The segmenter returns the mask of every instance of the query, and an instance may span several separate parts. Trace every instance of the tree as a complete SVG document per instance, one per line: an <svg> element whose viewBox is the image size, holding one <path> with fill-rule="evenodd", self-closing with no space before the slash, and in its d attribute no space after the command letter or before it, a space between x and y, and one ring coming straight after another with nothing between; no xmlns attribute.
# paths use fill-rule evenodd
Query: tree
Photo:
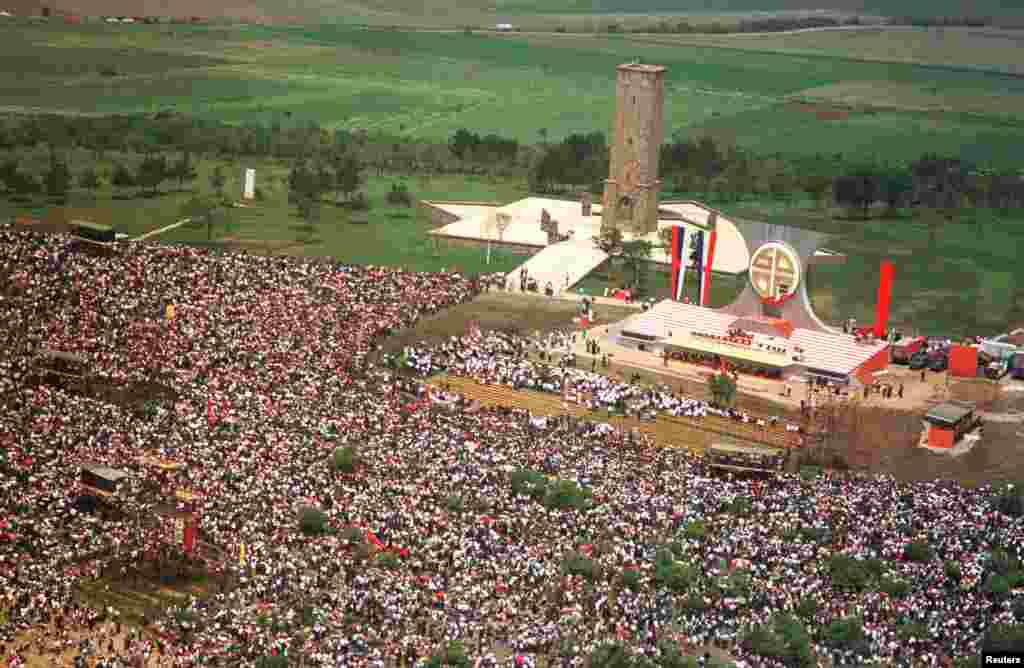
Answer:
<svg viewBox="0 0 1024 668"><path fill-rule="evenodd" d="M132 187L136 185L136 178L132 171L125 165L119 162L115 162L111 178L111 183L116 187Z"/></svg>
<svg viewBox="0 0 1024 668"><path fill-rule="evenodd" d="M168 178L168 172L166 158L162 155L157 156L150 155L145 157L138 170L137 185L142 188L149 188L152 195L156 194L161 183Z"/></svg>
<svg viewBox="0 0 1024 668"><path fill-rule="evenodd" d="M804 190L808 193L814 201L816 207L821 207L824 200L824 196L832 185L832 179L826 176L818 175L813 175L805 179L803 185Z"/></svg>
<svg viewBox="0 0 1024 668"><path fill-rule="evenodd" d="M639 286L641 277L642 270L646 269L647 261L651 258L654 247L653 243L644 239L635 239L621 244L621 255L627 267L633 268L634 282L634 286Z"/></svg>
<svg viewBox="0 0 1024 668"><path fill-rule="evenodd" d="M623 248L623 236L622 231L617 227L613 226L609 226L601 229L599 235L591 238L597 248L610 255L616 255L622 252Z"/></svg>
<svg viewBox="0 0 1024 668"><path fill-rule="evenodd" d="M65 161L61 158L57 157L55 153L51 152L49 168L45 176L46 190L49 195L63 200L66 196L72 181L72 176Z"/></svg>
<svg viewBox="0 0 1024 668"><path fill-rule="evenodd" d="M709 391L712 396L713 402L721 406L728 406L732 404L736 395L736 384L732 377L724 373L717 373L709 376L708 381Z"/></svg>
<svg viewBox="0 0 1024 668"><path fill-rule="evenodd" d="M90 191L93 191L99 188L101 184L97 171L93 166L89 166L79 174L78 181L79 188L80 187Z"/></svg>
<svg viewBox="0 0 1024 668"><path fill-rule="evenodd" d="M810 637L802 623L795 617L787 613L778 613L773 617L771 626L763 625L754 626L743 635L742 644L748 649L759 655L779 659L787 665L798 666L802 668L813 666L814 661L810 646Z"/></svg>
<svg viewBox="0 0 1024 668"><path fill-rule="evenodd" d="M219 206L219 202L208 196L194 196L182 206L181 213L192 220L193 222L206 225L208 232L208 240L212 240L212 226L222 218L223 209Z"/></svg>
<svg viewBox="0 0 1024 668"><path fill-rule="evenodd" d="M387 202L390 204L404 206L408 207L412 205L412 198L409 192L408 187L405 183L399 182L395 182L386 197Z"/></svg>
<svg viewBox="0 0 1024 668"><path fill-rule="evenodd" d="M932 556L932 549L928 542L924 541L914 541L905 545L903 553L904 560L914 562L926 562L930 560Z"/></svg>
<svg viewBox="0 0 1024 668"><path fill-rule="evenodd" d="M867 173L861 173L856 175L836 177L833 182L833 196L837 205L844 207L861 210L863 219L867 219L870 206L877 200L879 193L879 181L875 175Z"/></svg>
<svg viewBox="0 0 1024 668"><path fill-rule="evenodd" d="M995 501L995 506L998 511L1011 517L1018 518L1024 515L1024 497L1022 494L1023 486L1020 483L1016 484L1007 484L997 489Z"/></svg>
<svg viewBox="0 0 1024 668"><path fill-rule="evenodd" d="M890 216L895 215L896 211L906 200L913 190L913 184L911 178L907 175L899 172L887 173L880 178L880 197L886 204L887 209L886 214Z"/></svg>
<svg viewBox="0 0 1024 668"><path fill-rule="evenodd" d="M341 170L336 172L337 188L344 194L347 199L351 199L352 195L358 190L362 182L362 167L359 161L353 156L347 156L342 162Z"/></svg>
<svg viewBox="0 0 1024 668"><path fill-rule="evenodd" d="M3 183L8 189L15 190L12 184L16 182L18 177L18 163L17 156L6 159L0 166L0 183Z"/></svg>
<svg viewBox="0 0 1024 668"><path fill-rule="evenodd" d="M297 206L300 217L306 222L308 228L312 228L312 226L319 222L321 213L319 200L309 195L302 195L297 202Z"/></svg>
<svg viewBox="0 0 1024 668"><path fill-rule="evenodd" d="M333 453L331 462L334 469L344 473L352 473L356 470L357 462L355 450L350 446L346 446L341 448L337 448Z"/></svg>
<svg viewBox="0 0 1024 668"><path fill-rule="evenodd" d="M308 535L317 535L323 533L327 527L328 517L324 512L317 508L306 506L300 509L299 516L299 522L301 531Z"/></svg>
<svg viewBox="0 0 1024 668"><path fill-rule="evenodd" d="M184 181L193 182L197 177L197 172L191 160L191 156L190 152L186 150L182 154L180 158L174 165L169 175L178 180L179 190L183 189Z"/></svg>
<svg viewBox="0 0 1024 668"><path fill-rule="evenodd" d="M824 642L828 645L844 650L851 651L864 650L866 643L866 637L861 619L854 617L847 617L833 621L824 629Z"/></svg>
<svg viewBox="0 0 1024 668"><path fill-rule="evenodd" d="M289 203L298 204L301 200L311 198L312 194L316 192L317 186L316 177L306 164L305 160L299 159L293 165L289 175L288 185L289 189L288 199Z"/></svg>
<svg viewBox="0 0 1024 668"><path fill-rule="evenodd" d="M224 194L223 190L226 183L226 178L221 166L217 165L210 176L210 184L220 200L224 200Z"/></svg>
<svg viewBox="0 0 1024 668"><path fill-rule="evenodd" d="M316 164L316 189L315 196L318 201L322 197L323 193L329 192L334 186L336 180L334 174L328 169L326 164L321 162Z"/></svg>
<svg viewBox="0 0 1024 668"><path fill-rule="evenodd" d="M472 156L472 152L480 143L480 136L464 128L459 128L451 138L449 142L449 148L454 155L461 160L466 159Z"/></svg>

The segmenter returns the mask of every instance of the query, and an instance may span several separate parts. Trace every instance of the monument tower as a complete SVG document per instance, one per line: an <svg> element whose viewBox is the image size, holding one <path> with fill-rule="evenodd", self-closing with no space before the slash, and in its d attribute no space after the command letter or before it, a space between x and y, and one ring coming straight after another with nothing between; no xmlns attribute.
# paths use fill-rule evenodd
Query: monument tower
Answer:
<svg viewBox="0 0 1024 668"><path fill-rule="evenodd" d="M617 66L616 107L610 158L609 177L606 181L602 203L602 228L617 227L624 233L640 236L657 231L657 194L662 182L658 179L659 154L664 132L664 75L666 68L662 66L633 63Z"/></svg>

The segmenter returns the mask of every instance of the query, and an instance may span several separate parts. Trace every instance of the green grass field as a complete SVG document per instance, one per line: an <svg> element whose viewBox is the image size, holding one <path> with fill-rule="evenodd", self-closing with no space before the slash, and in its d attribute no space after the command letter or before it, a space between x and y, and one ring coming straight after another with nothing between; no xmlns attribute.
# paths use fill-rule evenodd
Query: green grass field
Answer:
<svg viewBox="0 0 1024 668"><path fill-rule="evenodd" d="M269 123L291 113L290 124L316 121L327 127L363 128L413 137L444 139L460 127L536 142L543 127L551 141L573 132L609 129L615 65L638 57L667 65L667 129L693 134L710 133L762 154L802 155L820 153L910 161L926 151L942 151L999 167L1019 168L1017 150L1024 137L1024 79L970 67L1003 65L1008 42L980 55L961 40L948 54L915 31L874 36L845 56L838 45L852 38L816 34L800 47L794 36L750 37L743 47L701 43L699 38L569 35L488 35L360 30L349 27L189 26L0 26L0 105L9 108L54 109L70 113L138 112L169 108L220 121ZM815 301L825 317L871 319L875 273L882 256L899 259L894 318L927 331L974 333L1004 328L1015 260L1015 232L1024 214L989 215L944 229L932 249L925 228L910 219L844 223L813 212L805 205L761 201L722 206L733 215L813 228L838 235L831 245L850 253L845 266L816 268L810 278ZM438 256L424 237L425 223L413 210L386 206L383 197L397 177L370 178L369 193L375 204L368 225L349 224L349 211L326 203L311 242L294 252L333 256L345 262L398 265L417 270L457 265L473 272L483 269L480 251L452 249ZM293 242L304 234L294 208L286 204L286 163L257 159L227 166L228 192L238 193L242 167L253 166L266 200L253 208L232 210L232 226L217 234L255 241ZM133 236L176 221L187 194L172 192L153 198L114 200L108 190L93 204L77 192L68 215L112 223ZM527 194L524 180L455 177L405 178L414 197L511 201ZM183 227L164 236L167 241L200 242L207 231ZM822 121L815 105L844 105L846 117ZM883 51L880 40L891 40L892 62L872 62L869 56ZM28 212L36 206L0 202L0 215ZM512 269L518 259L497 253L493 269ZM203 162L197 187L206 192L210 162ZM115 66L121 76L103 76L101 68Z"/></svg>
<svg viewBox="0 0 1024 668"><path fill-rule="evenodd" d="M879 212L867 221L840 219L812 207L808 201L783 204L752 202L735 205L719 205L730 215L817 230L831 235L826 247L847 254L847 261L840 265L818 265L811 268L807 282L815 308L823 318L836 324L851 316L866 324L874 321L879 267L883 259L892 259L896 266L891 317L895 326L922 334L972 335L997 333L1024 323L1008 322L1016 271L1018 240L1024 230L1024 212L965 211L959 219L941 227L932 247L927 226L903 210L894 218L883 218Z"/></svg>
<svg viewBox="0 0 1024 668"><path fill-rule="evenodd" d="M69 113L151 112L167 108L217 121L266 123L290 113L292 123L315 121L328 128L360 128L413 137L445 139L460 127L536 143L542 128L553 141L573 132L608 131L613 109L614 66L637 57L667 65L666 133L713 134L758 152L796 155L820 151L911 161L928 149L957 153L1004 168L1019 164L1012 147L1024 141L1024 81L1009 74L905 62L876 62L844 57L819 45L816 52L792 53L671 41L645 41L629 36L559 35L494 35L361 30L343 26L299 27L243 26L48 26L0 25L0 105L8 109L51 109ZM815 100L849 105L849 118L833 122L793 108L792 100ZM99 69L116 66L121 76L104 76Z"/></svg>
<svg viewBox="0 0 1024 668"><path fill-rule="evenodd" d="M266 198L247 207L230 209L225 224L213 229L213 241L234 238L246 243L248 249L260 253L260 241L304 244L287 252L310 256L330 256L347 263L399 266L418 271L432 271L455 266L468 272L509 271L523 260L498 250L492 252L491 265L486 267L482 251L455 248L437 255L424 234L430 225L414 208L388 205L384 199L393 182L404 182L418 199L468 199L478 201L511 201L525 195L525 184L482 177L407 177L399 175L368 179L366 189L373 206L369 214L369 224L352 224L350 210L325 202L321 208L321 219L308 237L295 206L287 204L287 164L274 161L250 161L223 165L228 180L224 192L240 194L243 167L253 167L257 173L257 185ZM75 190L65 207L38 200L31 203L15 203L0 197L0 220L16 216L34 216L56 220L82 219L114 225L118 231L135 237L183 219L182 206L192 196L192 192L177 192L177 183L165 183L160 196L121 198L108 186L94 196ZM208 229L183 225L151 240L172 243L202 243L207 240ZM216 163L207 160L197 165L198 177L193 186L196 191L210 192L209 177ZM110 170L110 163L100 163L98 170ZM41 153L36 161L45 160Z"/></svg>
<svg viewBox="0 0 1024 668"><path fill-rule="evenodd" d="M826 246L848 254L845 265L813 267L808 279L814 306L824 319L836 323L847 317L873 322L879 263L889 257L898 264L893 305L893 323L928 334L985 334L1005 331L1016 263L1017 229L1024 224L1024 211L1003 213L974 212L940 230L935 247L930 247L927 228L904 213L897 219L848 220L835 218L803 201L785 203L752 200L734 204L711 202L731 216L805 227L833 234ZM388 205L384 199L393 182L404 182L416 198L510 202L528 195L524 180L454 176L424 178L395 175L368 178L367 190L373 204L368 225L351 224L349 210L325 203L310 242L294 207L287 204L287 163L265 160L224 164L228 193L240 193L243 166L257 169L257 184L266 198L248 208L231 209L228 224L214 228L214 242L230 237L245 242L248 251L263 252L259 242L268 241L276 245L307 241L283 252L311 256L331 256L342 262L396 266L426 271L455 266L469 272L510 271L523 259L495 250L488 268L481 250L446 248L438 255L424 234L430 225L415 209ZM17 204L0 198L0 220L19 214L110 223L133 237L181 220L181 206L192 194L175 190L177 184L167 184L159 197L115 199L109 188L100 191L95 198L76 190L66 208L39 202ZM162 234L153 241L180 243L205 243L208 230L186 226ZM719 277L713 282L712 304L723 305L731 301L742 286L742 280ZM193 188L209 193L208 177L215 163L206 160L198 165L199 176ZM650 280L656 297L668 296L668 275L652 275ZM595 276L580 285L590 294L600 294L606 283ZM676 193L680 197L700 198L699 194ZM46 155L40 151L35 160L42 164Z"/></svg>

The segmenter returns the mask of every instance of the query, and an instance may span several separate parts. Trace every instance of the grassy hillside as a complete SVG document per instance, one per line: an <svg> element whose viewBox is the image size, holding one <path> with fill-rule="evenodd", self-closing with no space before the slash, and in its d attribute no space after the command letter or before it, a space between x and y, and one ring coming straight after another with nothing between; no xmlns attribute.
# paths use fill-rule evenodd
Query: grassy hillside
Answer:
<svg viewBox="0 0 1024 668"><path fill-rule="evenodd" d="M536 143L544 129L550 141L574 132L607 131L611 121L615 65L638 57L667 65L666 133L710 133L759 152L797 154L824 152L907 160L929 150L958 153L1000 166L1018 166L1018 156L1010 149L1024 141L1024 79L1005 73L905 62L870 62L828 53L783 53L678 41L640 42L625 36L561 35L493 35L365 30L344 27L74 26L0 26L0 105L9 110L51 109L67 113L153 112L165 108L231 123L316 122L327 127L363 128L393 134L446 140L460 126Z"/></svg>
<svg viewBox="0 0 1024 668"><path fill-rule="evenodd" d="M642 16L685 17L698 21L705 16L727 21L740 15L789 13L807 11L862 15L931 17L940 16L989 16L1003 19L1024 17L1024 9L995 0L978 0L969 3L956 0L885 2L880 0L673 0L457 0L309 0L300 3L293 0L242 0L228 4L186 0L168 3L164 0L8 0L5 8L18 14L38 14L44 5L56 11L90 15L159 15L185 17L195 16L253 21L296 21L304 23L364 23L406 25L458 26L468 23L484 25L500 20L514 20L525 25L541 26L553 17L572 22L572 17L603 17Z"/></svg>

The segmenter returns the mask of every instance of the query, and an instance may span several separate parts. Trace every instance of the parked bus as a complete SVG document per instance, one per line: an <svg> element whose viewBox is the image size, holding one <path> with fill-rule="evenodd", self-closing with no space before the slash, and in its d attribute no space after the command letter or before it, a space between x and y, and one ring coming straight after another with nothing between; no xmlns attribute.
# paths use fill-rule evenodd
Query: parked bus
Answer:
<svg viewBox="0 0 1024 668"><path fill-rule="evenodd" d="M71 235L95 242L107 243L114 242L116 238L116 234L112 226L83 221L74 221L71 226Z"/></svg>
<svg viewBox="0 0 1024 668"><path fill-rule="evenodd" d="M788 450L763 446L749 446L724 443L712 445L705 453L709 466L713 468L741 472L782 472L788 459Z"/></svg>

